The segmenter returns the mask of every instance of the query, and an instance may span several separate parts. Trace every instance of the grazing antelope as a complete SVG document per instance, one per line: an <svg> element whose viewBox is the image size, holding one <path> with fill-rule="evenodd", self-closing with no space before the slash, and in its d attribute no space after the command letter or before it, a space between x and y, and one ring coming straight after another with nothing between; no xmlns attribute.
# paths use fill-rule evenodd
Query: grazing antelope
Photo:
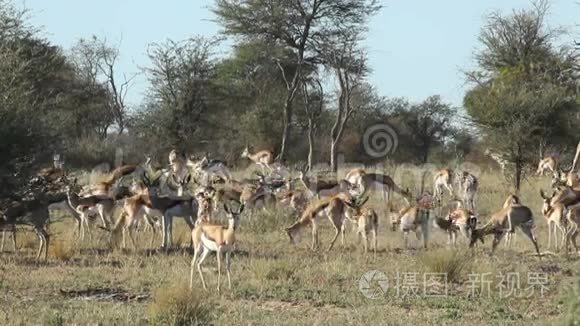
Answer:
<svg viewBox="0 0 580 326"><path fill-rule="evenodd" d="M235 233L240 215L243 211L244 205L240 205L237 211L233 211L227 204L223 205L228 218L228 224L227 228L221 225L216 225L203 222L199 223L192 231L192 240L194 248L194 255L191 262L190 275L190 289L193 289L193 280L194 270L196 263L198 272L204 289L208 290L203 275L201 267L208 254L216 251L218 272L217 291L220 292L221 278L221 265L222 255L225 255L225 260L228 286L231 290L231 254L234 249L235 241Z"/></svg>
<svg viewBox="0 0 580 326"><path fill-rule="evenodd" d="M338 180L340 181L332 180L320 180L308 178L302 169L299 173L299 179L304 186L311 195L310 197L316 197L316 198L333 196L342 193L349 193L354 188L348 181L344 180Z"/></svg>
<svg viewBox="0 0 580 326"><path fill-rule="evenodd" d="M530 239L534 246L538 257L541 257L537 241L533 233L534 223L532 211L526 206L519 204L512 204L507 207L500 210L492 215L487 223L480 228L474 229L471 234L470 247L472 247L478 240L484 243L484 238L486 235L493 234L494 238L492 244L492 255L501 240L502 237L515 228L520 228L523 233Z"/></svg>
<svg viewBox="0 0 580 326"><path fill-rule="evenodd" d="M358 183L354 183L359 187L360 191L363 195L370 191L371 192L377 192L382 194L382 198L384 202L388 204L390 201L390 193L393 192L397 193L407 200L410 200L411 195L408 191L401 188L394 182L392 178L386 175L378 173L367 173L365 172L356 176L350 175L349 177L355 181L358 177Z"/></svg>
<svg viewBox="0 0 580 326"><path fill-rule="evenodd" d="M247 145L241 155L242 158L247 158L256 164L262 167L262 169L266 168L267 170L272 171L272 169L270 166L274 161L274 157L271 151L266 150L262 150L255 153L250 153L250 149Z"/></svg>
<svg viewBox="0 0 580 326"><path fill-rule="evenodd" d="M543 200L542 213L545 218L548 225L548 248L552 247L551 246L551 241L552 233L554 236L554 240L557 251L559 247L557 232L559 230L562 236L561 239L562 243L565 241L566 229L565 225L566 221L565 219L566 209L565 205L561 203L556 203L552 205L552 199L555 195L555 192L549 197L545 194L543 190L540 190L540 194Z"/></svg>
<svg viewBox="0 0 580 326"><path fill-rule="evenodd" d="M354 210L353 217L354 221L358 226L357 230L357 234L360 242L361 238L363 241L364 252L367 253L368 251L368 241L369 243L368 235L371 234L373 238L372 241L372 248L375 255L376 255L377 247L378 239L377 241L378 227L378 216L375 210L371 208L362 207L368 199L367 197L361 201L363 202L349 201L344 202Z"/></svg>
<svg viewBox="0 0 580 326"><path fill-rule="evenodd" d="M307 226L312 226L312 242L311 249L315 250L319 247L318 230L319 219L326 215L331 222L335 230L335 235L330 244L327 251L331 250L341 232L344 240L345 224L347 217L347 211L348 207L346 202L352 202L352 196L344 193L340 193L336 195L312 202L306 207L299 220L286 229L286 231L292 243L296 244L300 231Z"/></svg>
<svg viewBox="0 0 580 326"><path fill-rule="evenodd" d="M544 174L548 171L553 174L557 171L557 161L555 156L546 156L538 163L538 167L536 173L536 175L540 176L544 176Z"/></svg>

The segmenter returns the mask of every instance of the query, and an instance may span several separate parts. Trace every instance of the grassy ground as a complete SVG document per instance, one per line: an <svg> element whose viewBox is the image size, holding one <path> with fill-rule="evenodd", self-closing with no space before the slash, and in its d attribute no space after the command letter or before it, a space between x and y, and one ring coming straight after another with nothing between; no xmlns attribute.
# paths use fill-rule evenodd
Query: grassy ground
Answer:
<svg viewBox="0 0 580 326"><path fill-rule="evenodd" d="M38 242L32 234L22 232L18 234L19 253L6 252L0 255L0 325L121 324L134 325L151 324L288 324L330 325L341 324L461 324L478 325L578 323L580 318L578 306L580 258L561 254L544 256L541 261L532 255L532 244L520 235L512 249L501 245L494 257L488 255L491 240L471 251L462 243L454 249L447 248L445 235L435 229L429 250L402 248L402 234L390 231L387 219L380 220L379 250L376 256L363 254L353 233L349 231L345 246L338 245L329 253L308 250L310 235L305 231L299 246L291 246L282 230L296 217L284 212L256 213L245 218L237 235L238 245L233 261L233 290L228 290L225 281L221 295L215 291L217 279L215 257L208 258L205 273L210 291L204 291L196 274L194 280L195 290L188 292L190 253L186 248L162 254L149 249L150 233L138 233L139 251L125 251L111 247L110 236L104 231L94 230L94 240L81 244L74 238L72 218L56 215L50 229L52 236L48 263L36 263L33 256ZM507 192L496 173L483 173L480 177L481 187L477 203L480 218L484 222L488 214L501 205ZM536 211L537 233L542 251L546 250L547 240L546 225L539 213L539 186L547 188L548 180L535 180L524 185L522 200ZM388 284L377 282L376 274L368 289L359 281L368 271L379 271L387 277ZM174 231L174 241L187 248L188 233L182 221L178 221ZM544 293L527 277L538 273L548 278L539 282L546 288ZM326 222L320 233L323 247L330 239L332 232ZM438 279L424 287L424 278L431 280L435 273L447 273L447 281ZM374 198L371 204L384 211L378 200ZM472 282L486 272L485 282ZM412 246L420 247L416 240Z"/></svg>

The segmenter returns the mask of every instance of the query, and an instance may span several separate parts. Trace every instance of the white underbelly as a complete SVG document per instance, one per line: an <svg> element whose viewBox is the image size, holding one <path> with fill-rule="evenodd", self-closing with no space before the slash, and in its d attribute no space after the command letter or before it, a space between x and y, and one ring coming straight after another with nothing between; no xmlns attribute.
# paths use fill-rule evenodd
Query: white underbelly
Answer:
<svg viewBox="0 0 580 326"><path fill-rule="evenodd" d="M218 250L218 246L216 242L206 237L206 235L202 233L201 238L203 246L208 249L212 251L216 251Z"/></svg>

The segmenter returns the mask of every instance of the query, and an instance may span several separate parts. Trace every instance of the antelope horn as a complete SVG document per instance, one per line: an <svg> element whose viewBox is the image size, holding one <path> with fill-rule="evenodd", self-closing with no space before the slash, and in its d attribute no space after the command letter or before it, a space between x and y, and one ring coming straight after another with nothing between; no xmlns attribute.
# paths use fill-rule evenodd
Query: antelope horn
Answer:
<svg viewBox="0 0 580 326"><path fill-rule="evenodd" d="M175 176L173 173L169 175L166 181L166 185L173 191L177 191L178 190L177 181L175 178Z"/></svg>

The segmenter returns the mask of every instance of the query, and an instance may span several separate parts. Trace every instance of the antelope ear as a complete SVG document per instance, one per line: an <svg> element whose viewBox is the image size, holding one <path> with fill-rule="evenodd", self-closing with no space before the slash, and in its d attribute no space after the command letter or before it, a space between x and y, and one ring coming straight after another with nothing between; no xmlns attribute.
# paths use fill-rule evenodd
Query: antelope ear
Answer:
<svg viewBox="0 0 580 326"><path fill-rule="evenodd" d="M244 203L243 205L242 203L239 208L237 213L238 215L242 213L245 207Z"/></svg>
<svg viewBox="0 0 580 326"><path fill-rule="evenodd" d="M226 212L226 213L230 214L231 212L229 208L225 202L223 205L223 207Z"/></svg>

